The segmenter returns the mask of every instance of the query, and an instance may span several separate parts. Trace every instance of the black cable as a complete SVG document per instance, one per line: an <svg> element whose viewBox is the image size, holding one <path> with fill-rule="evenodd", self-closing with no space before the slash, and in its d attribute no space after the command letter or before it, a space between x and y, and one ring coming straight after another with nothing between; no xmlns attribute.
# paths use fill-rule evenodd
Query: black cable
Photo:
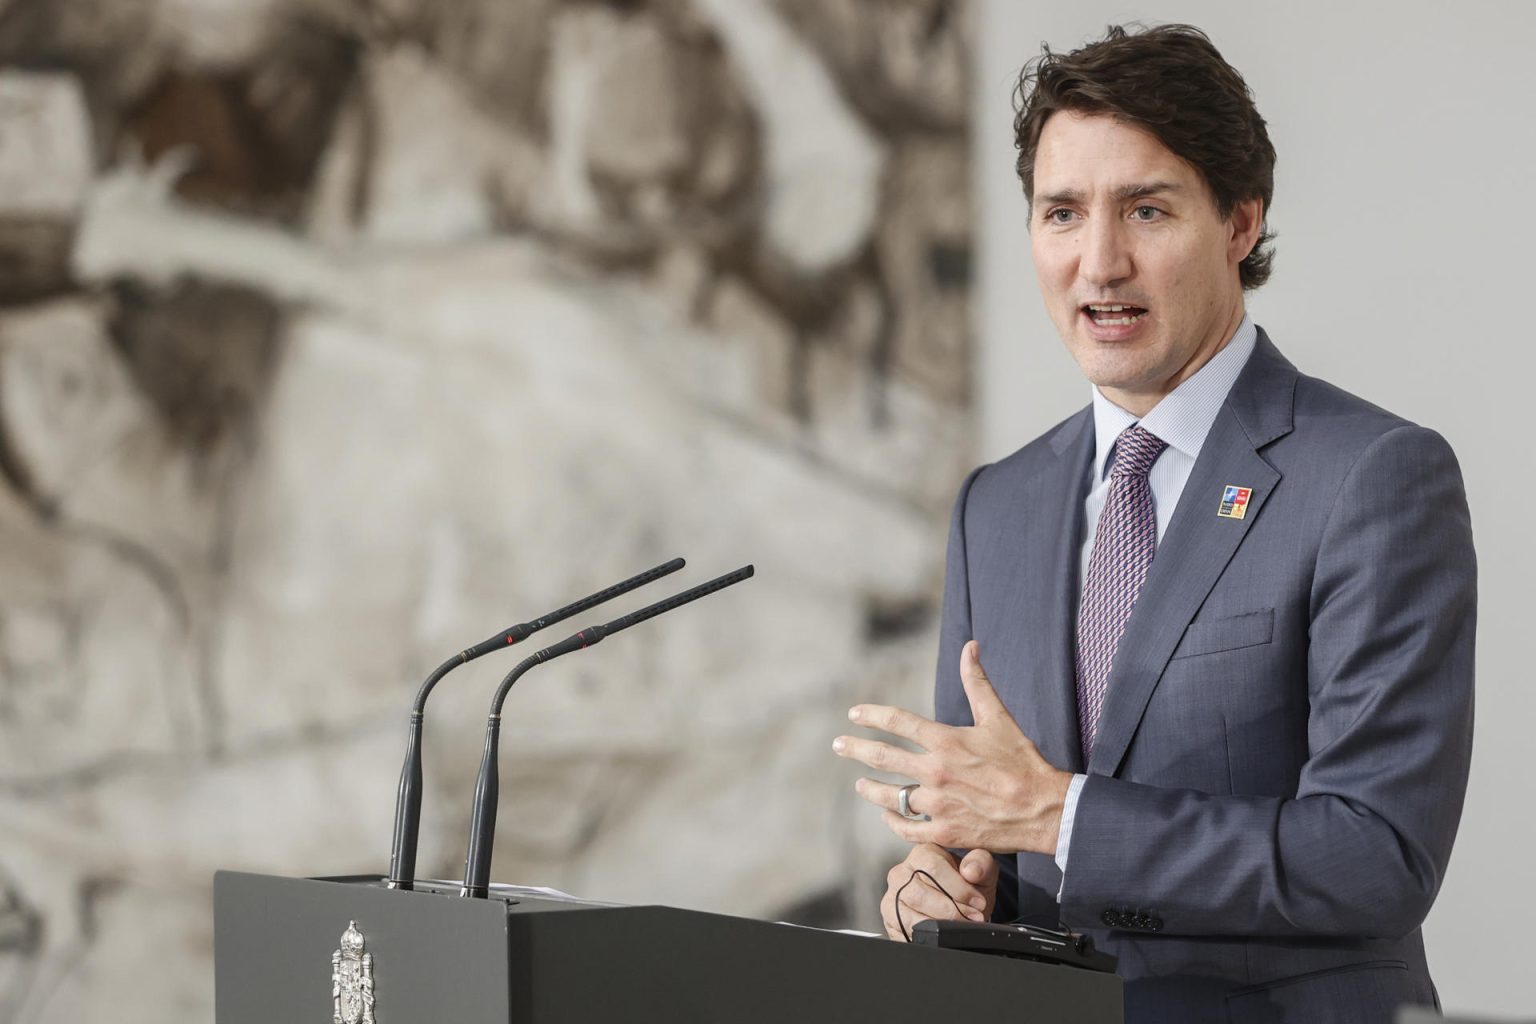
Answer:
<svg viewBox="0 0 1536 1024"><path fill-rule="evenodd" d="M911 943L911 936L909 931L902 920L901 911L901 896L905 889L920 876L924 878L938 891L948 898L963 918L964 911L952 895L947 892L929 873L921 869L915 869L907 881L898 888L894 898L896 921L905 941Z"/></svg>

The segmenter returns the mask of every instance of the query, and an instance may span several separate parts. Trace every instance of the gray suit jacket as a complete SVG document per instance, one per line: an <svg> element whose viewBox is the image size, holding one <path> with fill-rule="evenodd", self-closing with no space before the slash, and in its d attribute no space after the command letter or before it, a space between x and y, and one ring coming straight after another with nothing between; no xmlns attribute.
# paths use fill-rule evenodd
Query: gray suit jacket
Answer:
<svg viewBox="0 0 1536 1024"><path fill-rule="evenodd" d="M1007 857L998 915L1056 916L1120 958L1129 1021L1388 1022L1399 1003L1434 1003L1419 928L1441 884L1460 816L1471 748L1476 565L1460 469L1444 439L1296 370L1263 333L1211 429L1162 541L1115 658L1092 761L1082 764L1074 695L1074 623L1084 500L1094 443L1091 406L1006 459L973 472L960 492L951 529L936 700L940 720L969 725L970 715L958 676L959 649L972 636L1002 700L1053 765L1088 774L1078 807L1065 883L1049 855ZM1216 515L1225 484L1253 488L1244 519Z"/></svg>

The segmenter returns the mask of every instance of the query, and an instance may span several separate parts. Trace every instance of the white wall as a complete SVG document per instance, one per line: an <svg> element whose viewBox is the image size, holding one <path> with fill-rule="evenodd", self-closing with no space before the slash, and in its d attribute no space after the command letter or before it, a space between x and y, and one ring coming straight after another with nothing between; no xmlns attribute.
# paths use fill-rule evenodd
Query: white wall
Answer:
<svg viewBox="0 0 1536 1024"><path fill-rule="evenodd" d="M1443 433L1455 447L1465 471L1481 565L1477 738L1466 811L1448 877L1425 929L1431 966L1448 1012L1515 1014L1536 1006L1528 964L1536 945L1528 922L1536 901L1536 801L1525 773L1536 714L1536 685L1522 646L1531 634L1529 584L1536 567L1524 529L1536 508L1532 455L1517 444L1531 410L1523 392L1536 368L1536 322L1531 305L1536 189L1530 184L1536 159L1536 57L1536 5L1514 2L1405 6L1307 2L1261 7L1208 0L1139 6L1084 0L1069 5L1041 0L982 0L979 38L977 175L980 200L979 379L983 458L999 458L1087 402L1087 388L1042 309L1031 264L1023 195L1012 169L1011 90L1017 71L1045 39L1056 49L1073 49L1114 21L1186 21L1203 27L1252 87L1280 156L1271 227L1279 233L1275 278L1249 301L1255 318L1297 366Z"/></svg>

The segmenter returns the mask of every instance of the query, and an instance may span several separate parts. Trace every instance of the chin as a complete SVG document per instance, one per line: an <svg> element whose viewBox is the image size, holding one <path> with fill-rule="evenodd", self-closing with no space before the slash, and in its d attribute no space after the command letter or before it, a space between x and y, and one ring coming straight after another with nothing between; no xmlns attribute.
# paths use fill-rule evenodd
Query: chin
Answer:
<svg viewBox="0 0 1536 1024"><path fill-rule="evenodd" d="M1087 358L1077 361L1085 376L1094 386L1123 390L1135 390L1150 376L1149 367L1139 361L1134 363L1124 358L1115 358L1119 353L1091 352Z"/></svg>

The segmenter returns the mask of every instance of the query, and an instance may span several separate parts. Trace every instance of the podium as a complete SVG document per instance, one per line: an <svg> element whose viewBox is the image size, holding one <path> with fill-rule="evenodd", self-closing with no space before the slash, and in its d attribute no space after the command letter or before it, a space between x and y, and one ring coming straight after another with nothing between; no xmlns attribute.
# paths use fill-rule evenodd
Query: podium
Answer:
<svg viewBox="0 0 1536 1024"><path fill-rule="evenodd" d="M457 888L418 883L414 890L390 890L377 876L303 879L224 871L214 876L216 1024L292 1024L333 1021L333 973L344 935L355 922L348 952L365 955L374 1024L585 1024L619 1022L770 1024L879 1020L887 1024L940 1021L1121 1024L1123 983L1114 974L903 944L881 939L658 906L604 906L496 893L485 899L459 898ZM362 1019L355 1006L342 1019Z"/></svg>

